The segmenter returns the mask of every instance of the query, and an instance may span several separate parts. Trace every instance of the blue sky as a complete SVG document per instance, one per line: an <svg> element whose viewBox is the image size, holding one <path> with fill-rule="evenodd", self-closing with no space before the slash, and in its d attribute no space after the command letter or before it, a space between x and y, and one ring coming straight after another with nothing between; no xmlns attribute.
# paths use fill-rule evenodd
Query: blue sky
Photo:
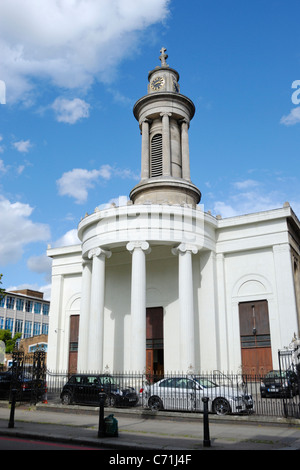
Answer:
<svg viewBox="0 0 300 470"><path fill-rule="evenodd" d="M190 149L192 180L201 190L204 209L224 217L276 208L288 201L300 218L299 171L300 123L300 40L299 24L300 5L298 0L138 0L0 0L0 238L0 271L3 275L3 287L8 289L29 287L42 290L50 297L50 261L46 256L47 245L59 246L76 242L76 229L80 218L115 199L125 201L131 189L139 181L141 137L132 109L135 102L147 92L147 72L158 65L161 46L167 47L168 64L180 73L181 92L195 102L196 112L190 128Z"/></svg>

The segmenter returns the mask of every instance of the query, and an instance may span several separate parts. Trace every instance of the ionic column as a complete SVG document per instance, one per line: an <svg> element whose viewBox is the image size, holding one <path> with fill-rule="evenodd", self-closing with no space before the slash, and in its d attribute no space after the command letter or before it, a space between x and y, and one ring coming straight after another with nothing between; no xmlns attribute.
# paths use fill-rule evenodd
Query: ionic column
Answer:
<svg viewBox="0 0 300 470"><path fill-rule="evenodd" d="M88 256L92 261L92 271L91 290L90 311L89 328L88 349L88 369L91 371L101 371L103 368L103 335L104 313L105 276L105 259L111 257L111 252L103 250L99 247L89 251Z"/></svg>
<svg viewBox="0 0 300 470"><path fill-rule="evenodd" d="M171 176L171 156L170 133L170 129L169 118L171 115L171 113L161 113L160 115L162 118L162 137L163 165L163 176Z"/></svg>
<svg viewBox="0 0 300 470"><path fill-rule="evenodd" d="M149 126L150 120L146 119L142 122L142 151L141 172L141 179L145 179L149 178L150 172L150 147Z"/></svg>
<svg viewBox="0 0 300 470"><path fill-rule="evenodd" d="M179 256L179 277L178 275L179 289L180 317L180 370L184 372L192 371L195 367L195 356L194 333L194 313L193 290L192 256L192 254L196 254L199 250L193 245L181 243L177 248L172 249L172 253Z"/></svg>
<svg viewBox="0 0 300 470"><path fill-rule="evenodd" d="M181 142L182 164L182 178L186 180L190 181L190 166L189 147L189 138L188 133L189 125L187 121L182 119L181 124Z"/></svg>
<svg viewBox="0 0 300 470"><path fill-rule="evenodd" d="M129 242L126 247L128 251L132 254L131 294L131 370L135 372L144 372L146 365L146 264L145 255L150 253L149 243L144 241L137 241L135 242Z"/></svg>
<svg viewBox="0 0 300 470"><path fill-rule="evenodd" d="M79 329L78 352L78 357L77 366L78 372L83 372L88 370L88 346L89 342L88 338L89 334L89 322L90 306L91 286L92 264L90 260L83 260L82 264L83 268L82 275L81 303L80 312Z"/></svg>

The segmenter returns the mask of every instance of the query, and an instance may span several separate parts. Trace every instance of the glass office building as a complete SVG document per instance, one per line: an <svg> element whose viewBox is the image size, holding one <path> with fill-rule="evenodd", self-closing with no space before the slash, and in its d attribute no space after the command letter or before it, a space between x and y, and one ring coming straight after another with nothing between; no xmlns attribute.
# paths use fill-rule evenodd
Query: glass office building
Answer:
<svg viewBox="0 0 300 470"><path fill-rule="evenodd" d="M50 302L44 299L44 293L27 289L21 290L7 292L3 299L0 300L0 329L6 329L11 331L12 337L17 333L21 333L21 339L43 334L48 334L49 312Z"/></svg>

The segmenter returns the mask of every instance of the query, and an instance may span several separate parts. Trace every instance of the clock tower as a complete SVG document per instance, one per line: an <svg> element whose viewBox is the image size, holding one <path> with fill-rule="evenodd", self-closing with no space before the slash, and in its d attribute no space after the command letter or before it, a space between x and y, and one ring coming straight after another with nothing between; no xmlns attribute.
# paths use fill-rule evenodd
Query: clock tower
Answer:
<svg viewBox="0 0 300 470"><path fill-rule="evenodd" d="M191 182L190 173L189 142L188 133L190 122L195 112L195 107L192 101L180 93L179 80L179 75L177 71L169 67L166 61L168 57L166 49L162 47L160 58L161 64L148 73L148 93L136 102L133 109L134 115L138 122L142 135L141 168L141 181L131 190L130 197L134 204L187 204L195 207L201 199L201 194L198 188Z"/></svg>

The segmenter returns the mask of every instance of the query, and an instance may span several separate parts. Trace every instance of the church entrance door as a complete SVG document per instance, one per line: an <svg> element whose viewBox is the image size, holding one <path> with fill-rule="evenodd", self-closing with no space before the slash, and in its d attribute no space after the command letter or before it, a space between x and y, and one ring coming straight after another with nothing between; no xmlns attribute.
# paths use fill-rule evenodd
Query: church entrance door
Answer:
<svg viewBox="0 0 300 470"><path fill-rule="evenodd" d="M148 373L153 373L163 374L164 354L163 325L163 307L156 307L154 308L147 308L146 311L146 369Z"/></svg>
<svg viewBox="0 0 300 470"><path fill-rule="evenodd" d="M68 372L71 373L76 373L77 371L78 346L79 328L79 320L80 316L78 315L71 315L70 318L70 326L69 349L69 359Z"/></svg>
<svg viewBox="0 0 300 470"><path fill-rule="evenodd" d="M263 375L273 368L272 362L271 341L269 322L268 304L267 300L260 300L262 301L246 302L240 302L239 307L240 335L241 344L242 370L244 374L257 375Z"/></svg>

